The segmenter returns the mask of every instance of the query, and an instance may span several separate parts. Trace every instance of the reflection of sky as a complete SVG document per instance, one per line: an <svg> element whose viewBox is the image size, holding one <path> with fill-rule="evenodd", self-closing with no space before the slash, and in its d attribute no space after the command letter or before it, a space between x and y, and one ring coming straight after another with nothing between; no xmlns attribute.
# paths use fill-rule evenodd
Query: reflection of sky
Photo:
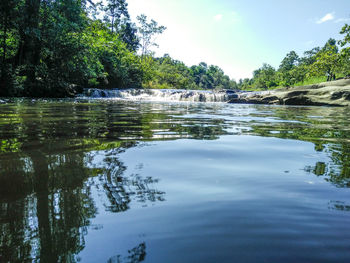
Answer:
<svg viewBox="0 0 350 263"><path fill-rule="evenodd" d="M22 135L32 134L10 153L7 148L1 156L3 169L18 165L20 172L28 173L24 178L34 179L27 184L35 183L39 178L33 175L35 166L45 167L49 163L49 173L43 172L42 176L52 182L48 189L54 195L40 204L49 202L50 214L44 209L38 210L37 194L28 194L25 215L18 217L30 220L25 235L32 244L33 254L39 255L40 238L37 215L54 218L51 224L66 237L71 235L71 230L79 226L84 249L81 253L82 262L106 262L108 258L128 254L129 250L145 244L147 262L170 262L169 257L176 262L221 262L220 258L231 258L233 254L239 258L238 262L257 262L248 257L264 256L268 262L286 262L289 258L296 262L311 262L300 257L307 255L312 256L315 262L347 262L350 233L348 226L350 200L348 195L349 113L346 108L207 104L157 103L138 103L128 102L128 109L124 109L125 102L107 102L103 101L70 111L70 104L61 104L67 111L61 112L64 122L52 121L52 117L58 114L54 104L51 112L50 104L32 105L27 110L40 109L43 105L47 107L44 115L33 116L30 122L40 119L41 124L30 127ZM120 135L138 134L142 130L147 137L144 142L120 142ZM17 126L10 126L12 118L4 120L3 133L18 137ZM70 223L68 215L72 215L73 226L58 225L54 222ZM36 135L38 130L47 131L38 139ZM63 220L57 219L60 203ZM17 179L9 168L9 180ZM6 204L3 209L21 213L21 209L7 209ZM64 115L71 116L68 126ZM79 126L80 136L73 133ZM273 258L279 250L281 258ZM107 131L111 132L109 138L104 137ZM80 122L82 116L86 116L84 122ZM71 214L72 208L78 214ZM325 143L332 139L335 143ZM98 211L95 218L95 205Z"/></svg>
<svg viewBox="0 0 350 263"><path fill-rule="evenodd" d="M342 235L350 234L347 225L346 214L340 214L329 208L331 200L349 202L348 189L338 189L325 180L305 171L305 167L314 166L316 162L331 162L326 152L315 152L313 144L308 142L249 136L228 136L213 141L193 140L184 140L153 142L142 147L131 148L117 156L127 169L123 176L128 177L137 174L144 178L151 177L160 181L153 186L164 193L165 202L156 202L145 206L141 203L131 201L129 210L116 214L106 212L103 199L95 190L94 194L99 213L91 224L104 226L96 231L90 230L86 238L86 247L80 255L83 262L103 262L110 256L118 254L127 255L127 251L145 241L147 249L146 262L193 262L193 255L205 262L234 254L239 256L241 248L247 252L241 259L252 259L248 256L261 253L268 258L278 249L282 254L288 252L294 259L301 255L300 249L308 249L309 253L321 257L333 250L329 249L338 239L334 232L345 231ZM322 250L312 244L321 239L326 248ZM345 252L340 251L338 256L343 257ZM100 163L99 157L92 162ZM224 245L230 243L230 249ZM203 246L212 248L203 250ZM265 247L266 242L271 246ZM316 233L323 233L319 237Z"/></svg>

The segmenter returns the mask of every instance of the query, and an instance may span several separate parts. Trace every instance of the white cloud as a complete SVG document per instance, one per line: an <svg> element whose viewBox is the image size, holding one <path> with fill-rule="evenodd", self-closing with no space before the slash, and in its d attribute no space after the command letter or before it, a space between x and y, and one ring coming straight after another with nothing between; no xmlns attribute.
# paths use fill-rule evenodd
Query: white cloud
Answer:
<svg viewBox="0 0 350 263"><path fill-rule="evenodd" d="M310 40L308 42L307 40L304 44L307 46L311 46L314 45L314 40Z"/></svg>
<svg viewBox="0 0 350 263"><path fill-rule="evenodd" d="M232 22L240 22L240 17L237 12L233 11L231 14L231 18Z"/></svg>
<svg viewBox="0 0 350 263"><path fill-rule="evenodd" d="M217 21L218 21L222 20L223 16L222 14L218 14L214 16L214 20Z"/></svg>
<svg viewBox="0 0 350 263"><path fill-rule="evenodd" d="M335 16L334 18L334 13L329 13L327 14L323 17L315 22L318 23L316 24L320 24L328 21L334 20Z"/></svg>
<svg viewBox="0 0 350 263"><path fill-rule="evenodd" d="M350 18L340 18L334 21L336 23L345 23L350 21Z"/></svg>

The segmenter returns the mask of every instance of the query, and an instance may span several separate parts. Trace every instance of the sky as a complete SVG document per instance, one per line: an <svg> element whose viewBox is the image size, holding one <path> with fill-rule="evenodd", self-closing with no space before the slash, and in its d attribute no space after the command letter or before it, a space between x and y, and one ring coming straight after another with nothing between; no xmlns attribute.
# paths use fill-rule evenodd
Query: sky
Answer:
<svg viewBox="0 0 350 263"><path fill-rule="evenodd" d="M235 0L128 0L129 12L133 21L136 21L136 16L142 14L157 21L159 24L167 27L166 31L155 39L160 48L154 49L157 57L168 53L172 58L182 61L189 66L198 64L203 61L210 65L216 65L223 69L225 73L237 81L241 78L251 77L254 70L260 68L264 62L277 68L287 53L293 50L300 55L305 51L317 46L323 46L329 38L343 39L339 33L343 25L350 22L350 0Z"/></svg>

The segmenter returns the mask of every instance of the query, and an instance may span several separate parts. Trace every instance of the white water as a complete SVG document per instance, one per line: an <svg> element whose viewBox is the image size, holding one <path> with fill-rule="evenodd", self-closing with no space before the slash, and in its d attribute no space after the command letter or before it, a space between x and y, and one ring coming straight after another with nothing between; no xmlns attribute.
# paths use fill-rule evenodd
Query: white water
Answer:
<svg viewBox="0 0 350 263"><path fill-rule="evenodd" d="M87 89L78 97L105 98L111 98L128 100L137 101L178 101L201 102L226 102L230 100L234 96L234 92L230 91L214 91L192 90L175 90L165 89L161 90L157 89L135 89L113 90L91 89Z"/></svg>

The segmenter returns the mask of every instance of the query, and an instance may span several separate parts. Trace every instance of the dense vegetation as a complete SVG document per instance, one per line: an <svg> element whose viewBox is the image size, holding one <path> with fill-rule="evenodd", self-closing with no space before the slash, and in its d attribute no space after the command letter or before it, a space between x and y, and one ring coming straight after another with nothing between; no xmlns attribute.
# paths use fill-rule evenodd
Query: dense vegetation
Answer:
<svg viewBox="0 0 350 263"><path fill-rule="evenodd" d="M175 88L208 89L228 87L233 87L234 82L217 67L203 64L189 68L182 63L174 60L167 56L157 59L152 56L151 47L156 45L153 40L155 35L163 32L165 28L153 20L149 21L145 15L140 15L137 19L137 24L131 21L125 0L107 0L104 5L87 0L9 0L0 2L0 96L7 96L56 97L73 95L83 87L116 88Z"/></svg>
<svg viewBox="0 0 350 263"><path fill-rule="evenodd" d="M304 56L301 57L294 51L289 52L281 62L279 67L277 70L270 65L265 63L262 67L254 71L251 79L244 79L239 80L238 87L241 89L252 89L254 90L274 88L282 86L291 86L307 84L311 84L324 81L334 80L341 77L346 77L350 75L350 47L346 46L350 43L350 26L345 24L340 33L344 35L344 39L337 41L334 39L330 38L323 47L316 47L310 50L304 52Z"/></svg>
<svg viewBox="0 0 350 263"><path fill-rule="evenodd" d="M288 53L277 70L266 64L254 71L253 78L241 80L237 83L224 74L223 70L216 66L209 66L205 63L190 67L166 55L156 59L151 49L155 45L154 36L163 32L167 28L141 14L135 22L131 21L128 11L126 0L106 0L103 4L88 0L7 0L0 2L0 96L61 97L74 95L83 88L91 87L102 88L160 88L205 89L237 88L244 89L266 89L281 86L293 85L328 75L328 79L332 79L336 76L347 76L350 72L350 51L346 46L350 41L350 26L345 25L341 33L345 35L344 40L337 42L331 38L324 47L311 49L301 58L293 51Z"/></svg>

